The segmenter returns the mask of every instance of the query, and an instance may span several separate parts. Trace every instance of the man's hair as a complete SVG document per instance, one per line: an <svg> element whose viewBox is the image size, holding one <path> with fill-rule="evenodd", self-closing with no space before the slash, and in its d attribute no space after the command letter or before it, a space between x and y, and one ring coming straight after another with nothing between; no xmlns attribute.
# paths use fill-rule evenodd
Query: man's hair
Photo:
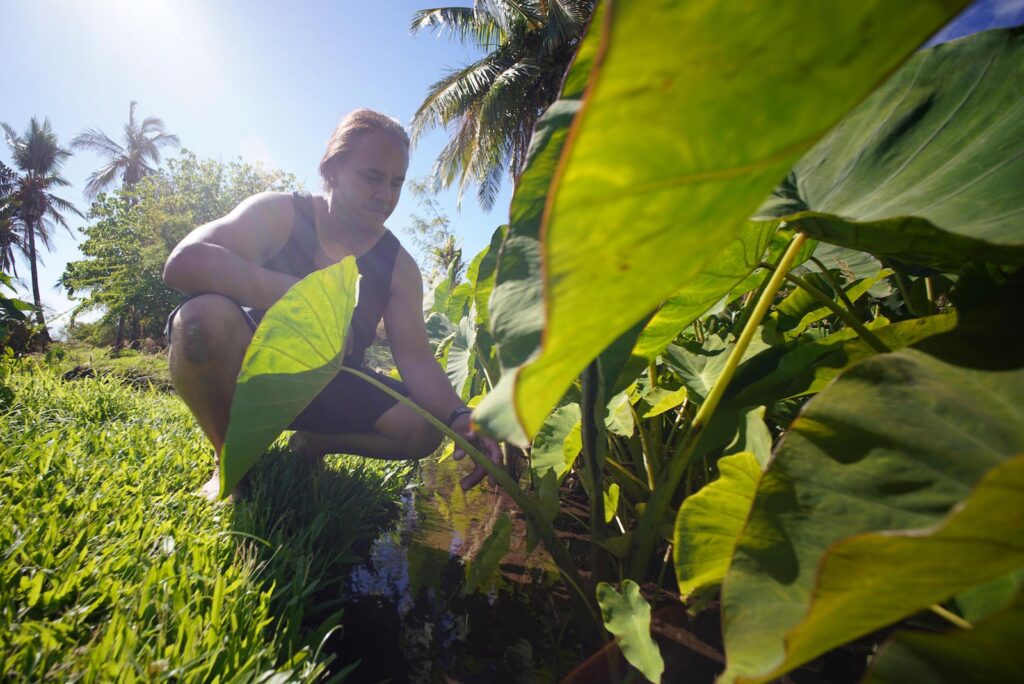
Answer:
<svg viewBox="0 0 1024 684"><path fill-rule="evenodd" d="M323 179L326 190L329 186L329 179L344 160L354 142L360 136L373 131L381 131L393 134L405 144L407 150L410 144L408 134L397 119L368 108L353 110L342 119L328 140L327 147L319 166L319 174Z"/></svg>

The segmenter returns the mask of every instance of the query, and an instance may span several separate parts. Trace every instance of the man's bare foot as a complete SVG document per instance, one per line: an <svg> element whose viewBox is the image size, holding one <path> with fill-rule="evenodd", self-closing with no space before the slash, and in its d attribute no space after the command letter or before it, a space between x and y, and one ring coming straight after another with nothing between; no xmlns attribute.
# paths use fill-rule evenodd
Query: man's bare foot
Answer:
<svg viewBox="0 0 1024 684"><path fill-rule="evenodd" d="M211 503L215 504L222 501L219 495L220 491L220 484L219 471L215 470L211 479L206 482L197 493ZM243 477L243 481L238 484L231 493L229 498L233 503L237 503L245 498L246 488L246 479Z"/></svg>
<svg viewBox="0 0 1024 684"><path fill-rule="evenodd" d="M198 494L212 503L217 503L219 500L220 483L219 472L215 470L212 477L202 486L198 493Z"/></svg>

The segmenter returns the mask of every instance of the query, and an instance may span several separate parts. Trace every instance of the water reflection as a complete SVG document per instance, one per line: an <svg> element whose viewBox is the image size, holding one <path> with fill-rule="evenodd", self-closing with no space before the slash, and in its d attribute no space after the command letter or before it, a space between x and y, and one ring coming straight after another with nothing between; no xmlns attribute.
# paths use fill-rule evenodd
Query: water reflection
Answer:
<svg viewBox="0 0 1024 684"><path fill-rule="evenodd" d="M345 608L345 630L339 655L343 662L363 661L353 674L354 681L500 681L517 682L550 681L558 670L558 643L567 605L552 592L557 573L547 554L539 548L527 553L524 524L508 496L480 487L464 494L458 486L460 469L455 463L424 462L421 473L401 496L401 511L394 529L380 536L372 545L365 563L356 567L349 576L349 594L358 598ZM499 572L478 593L464 596L465 559L473 559L503 513L513 520L512 543ZM563 659L563 666L578 661L579 653Z"/></svg>

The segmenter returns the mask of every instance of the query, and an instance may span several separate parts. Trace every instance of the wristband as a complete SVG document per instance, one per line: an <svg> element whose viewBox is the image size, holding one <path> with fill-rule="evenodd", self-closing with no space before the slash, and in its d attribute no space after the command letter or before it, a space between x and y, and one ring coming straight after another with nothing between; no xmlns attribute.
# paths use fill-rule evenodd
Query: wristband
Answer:
<svg viewBox="0 0 1024 684"><path fill-rule="evenodd" d="M472 409L462 406L453 410L445 424L450 428L453 424L460 416L472 413Z"/></svg>

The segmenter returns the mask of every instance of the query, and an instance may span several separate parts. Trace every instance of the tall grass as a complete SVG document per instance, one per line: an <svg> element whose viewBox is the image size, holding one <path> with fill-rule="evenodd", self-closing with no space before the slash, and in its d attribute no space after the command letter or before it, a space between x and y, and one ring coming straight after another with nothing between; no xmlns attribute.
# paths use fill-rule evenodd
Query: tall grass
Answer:
<svg viewBox="0 0 1024 684"><path fill-rule="evenodd" d="M249 498L242 503L211 504L195 493L212 471L212 453L180 400L173 395L128 387L112 376L64 382L56 368L6 359L0 374L5 388L0 415L0 680L110 680L245 681L276 676L306 682L322 677L330 664L320 645L341 623L342 581L355 544L374 535L404 480L402 466L340 459L325 467L300 466L277 446L252 478Z"/></svg>

